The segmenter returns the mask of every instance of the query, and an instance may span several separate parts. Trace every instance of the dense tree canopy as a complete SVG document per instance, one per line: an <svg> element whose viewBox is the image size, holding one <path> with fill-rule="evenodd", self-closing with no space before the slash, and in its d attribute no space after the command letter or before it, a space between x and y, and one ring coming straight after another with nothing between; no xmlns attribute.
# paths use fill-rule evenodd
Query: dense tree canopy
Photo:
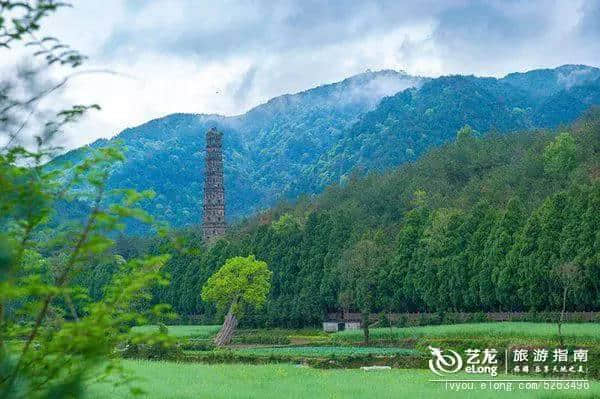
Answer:
<svg viewBox="0 0 600 399"><path fill-rule="evenodd" d="M228 259L222 267L208 279L202 290L202 300L216 303L217 307L223 310L234 304L233 313L240 317L245 307L250 307L259 308L263 306L270 288L270 280L271 274L265 262L256 260L254 256L251 255L247 257L236 257Z"/></svg>
<svg viewBox="0 0 600 399"><path fill-rule="evenodd" d="M207 280L228 258L253 254L267 262L273 274L272 285L263 311L249 312L244 322L259 325L300 326L320 323L326 312L343 310L344 304L339 300L344 287L339 270L340 259L367 235L380 231L383 256L373 297L373 311L505 311L556 310L562 291L550 271L565 262L576 262L584 277L566 300L568 310L600 310L600 240L600 112L595 110L569 128L561 129L558 133L538 131L507 135L467 135L459 141L431 151L421 159L391 172L351 178L346 184L330 187L317 197L300 199L294 204L283 203L271 210L234 226L226 237L210 247L204 247L198 231L192 228L178 233L183 246L191 250L175 252L166 267L172 278L172 284L156 291L160 300L172 304L180 315L200 315L210 321L215 314L214 306L197 300L199 290ZM559 174L547 167L549 158L574 162ZM157 253L169 249L169 243L151 239L141 246ZM570 153L568 157L548 157L557 147ZM352 302L350 310L360 311L360 304Z"/></svg>
<svg viewBox="0 0 600 399"><path fill-rule="evenodd" d="M202 300L216 303L218 309L222 311L228 307L228 311L221 329L215 338L215 343L220 346L229 343L232 338L239 319L246 308L259 309L263 306L270 288L270 279L272 274L269 270L265 262L256 260L253 254L246 257L236 257L228 259L218 271L210 277L202 289Z"/></svg>

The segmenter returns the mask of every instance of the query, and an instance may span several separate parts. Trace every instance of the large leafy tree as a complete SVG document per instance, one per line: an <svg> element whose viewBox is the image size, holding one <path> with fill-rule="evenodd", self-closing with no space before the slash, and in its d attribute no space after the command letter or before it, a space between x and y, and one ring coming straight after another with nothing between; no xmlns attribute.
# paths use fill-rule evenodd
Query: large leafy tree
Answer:
<svg viewBox="0 0 600 399"><path fill-rule="evenodd" d="M271 286L270 281L272 273L268 268L266 262L256 260L253 254L247 257L235 257L227 260L219 270L209 278L202 290L202 300L215 303L219 311L227 311L223 325L221 329L215 338L215 344L219 346L228 344L232 338L239 319L243 314L246 308L259 308L263 306Z"/></svg>
<svg viewBox="0 0 600 399"><path fill-rule="evenodd" d="M369 342L369 331L370 315L374 311L380 283L380 277L383 273L383 265L384 259L382 247L377 239L363 238L352 247L343 253L339 263L339 276L341 284L341 288L339 296L339 301L343 308L348 310L352 308L358 309L361 313L364 338L365 342Z"/></svg>

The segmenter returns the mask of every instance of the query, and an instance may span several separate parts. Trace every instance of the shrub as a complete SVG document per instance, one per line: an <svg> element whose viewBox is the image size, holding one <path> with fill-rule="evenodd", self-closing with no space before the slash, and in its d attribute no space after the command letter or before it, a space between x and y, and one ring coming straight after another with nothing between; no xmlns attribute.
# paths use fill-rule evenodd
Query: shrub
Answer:
<svg viewBox="0 0 600 399"><path fill-rule="evenodd" d="M380 312L378 315L378 326L381 327L391 327L392 325L392 323L384 312Z"/></svg>
<svg viewBox="0 0 600 399"><path fill-rule="evenodd" d="M442 322L442 324L457 324L461 322L463 322L462 321L459 316L455 313L445 313Z"/></svg>
<svg viewBox="0 0 600 399"><path fill-rule="evenodd" d="M422 325L421 319L422 321L422 316L420 315L418 315L418 317L411 319L408 320L407 324L408 328L412 326L417 327Z"/></svg>
<svg viewBox="0 0 600 399"><path fill-rule="evenodd" d="M128 341L122 345L119 350L120 354L123 358L131 358L149 360L180 360L183 356L183 351L179 345L169 340L160 340L152 342L144 342L136 343L132 341Z"/></svg>
<svg viewBox="0 0 600 399"><path fill-rule="evenodd" d="M487 322L488 320L486 313L482 312L478 312L473 315L473 322Z"/></svg>
<svg viewBox="0 0 600 399"><path fill-rule="evenodd" d="M273 334L266 332L260 332L258 333L246 334L234 337L233 341L234 343L251 344L258 344L281 345L285 345L290 344L290 340L287 336L279 334Z"/></svg>
<svg viewBox="0 0 600 399"><path fill-rule="evenodd" d="M442 321L445 316L445 312L435 312L437 313L432 313L425 322L424 325L439 325L443 322Z"/></svg>
<svg viewBox="0 0 600 399"><path fill-rule="evenodd" d="M180 344L180 348L184 350L203 351L210 351L216 348L212 340L202 339L189 339L184 341Z"/></svg>
<svg viewBox="0 0 600 399"><path fill-rule="evenodd" d="M406 327L409 325L407 316L402 314L403 315L400 315L396 324L396 328L397 327L401 328Z"/></svg>
<svg viewBox="0 0 600 399"><path fill-rule="evenodd" d="M587 322L589 321L589 317L587 317L585 313L574 313L576 314L572 314L568 321L571 322L578 323Z"/></svg>
<svg viewBox="0 0 600 399"><path fill-rule="evenodd" d="M163 323L158 323L158 327L159 333L166 335L168 335L168 327Z"/></svg>

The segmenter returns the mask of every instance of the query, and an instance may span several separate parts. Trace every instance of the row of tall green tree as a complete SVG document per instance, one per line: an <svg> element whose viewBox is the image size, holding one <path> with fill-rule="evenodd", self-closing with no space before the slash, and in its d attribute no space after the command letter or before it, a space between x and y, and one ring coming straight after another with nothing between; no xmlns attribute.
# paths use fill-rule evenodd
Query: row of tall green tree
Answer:
<svg viewBox="0 0 600 399"><path fill-rule="evenodd" d="M214 307L200 300L201 288L207 280L229 257L254 255L268 264L273 273L271 291L264 308L258 313L249 312L245 322L269 326L300 326L316 324L322 320L326 312L339 310L379 312L498 311L560 310L565 286L567 310L599 310L600 303L600 110L590 110L578 123L552 132L538 131L509 135L482 135L466 126L459 131L455 142L433 151L421 159L390 173L355 176L344 186L333 186L318 196L301 198L294 204L284 204L232 227L228 236L209 247L203 246L198 229L193 228L177 233L178 250L173 248L172 241L123 237L117 243L117 251L126 257L146 252L155 253L172 252L172 258L164 269L171 275L171 284L156 290L156 301L170 303L181 316L194 315L208 321L215 317ZM113 266L109 262L97 267L86 283L96 295L101 295L101 286ZM564 274L566 264L576 271Z"/></svg>

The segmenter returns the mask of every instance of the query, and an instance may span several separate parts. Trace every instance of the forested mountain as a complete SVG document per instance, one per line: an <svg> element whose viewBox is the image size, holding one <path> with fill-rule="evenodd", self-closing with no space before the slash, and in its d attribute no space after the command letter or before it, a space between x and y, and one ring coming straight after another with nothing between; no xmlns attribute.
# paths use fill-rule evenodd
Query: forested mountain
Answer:
<svg viewBox="0 0 600 399"><path fill-rule="evenodd" d="M151 121L137 127L126 129L111 140L97 140L91 147L103 146L114 140L122 140L127 161L115 170L109 182L109 187L131 187L140 190L153 189L158 196L145 206L149 212L177 226L198 222L201 218L203 187L205 132L213 126L224 132L224 168L228 218L232 220L241 215L246 215L275 203L280 198L308 191L312 185L311 165L339 140L344 131L356 121L361 114L375 107L381 98L410 87L417 87L428 79L408 75L401 72L385 70L377 72L366 72L337 83L322 86L296 94L278 97L239 116L227 117L217 115L175 114ZM76 162L84 157L85 147L68 153L53 162L71 161Z"/></svg>
<svg viewBox="0 0 600 399"><path fill-rule="evenodd" d="M114 254L128 257L136 254L169 252L173 255L165 270L171 277L171 284L156 291L156 301L170 303L180 315L204 315L207 321L213 317L215 308L199 300L199 293L207 278L230 257L252 254L265 261L273 272L272 287L265 309L246 318L257 325L300 326L319 323L326 312L345 308L356 311L356 304L343 301L341 294L340 268L344 263L344 253L365 239L376 244L381 256L375 285L371 289L374 311L555 311L561 307L564 278L570 279L567 305L570 310L600 310L600 108L596 108L575 124L555 131L534 131L505 135L493 133L480 138L470 127L461 129L455 142L431 150L418 160L391 171L350 178L346 184L332 186L316 197L302 199L293 205L282 204L231 229L227 236L210 247L204 247L199 231L193 228L177 232L178 241L186 250L175 249L171 241L160 239L120 238ZM102 282L108 279L115 262L110 255L85 273L81 283L92 288L92 296L100 295ZM565 264L577 269L573 275L558 273Z"/></svg>
<svg viewBox="0 0 600 399"><path fill-rule="evenodd" d="M501 79L504 82L521 89L540 101L548 97L570 88L587 84L592 82L600 78L600 70L596 68L592 68L581 65L564 65L554 69L538 69L523 73L512 73Z"/></svg>
<svg viewBox="0 0 600 399"><path fill-rule="evenodd" d="M551 70L538 70L520 74L511 74L502 79L482 78L471 76L449 76L431 80L418 89L409 89L382 100L376 109L363 115L338 144L324 156L318 166L318 175L327 179L319 181L323 184L344 177L358 165L368 170L382 170L415 159L428 149L453 139L458 129L467 124L479 132L497 131L510 132L526 129L554 127L574 120L586 109L593 104L600 104L600 69L581 66L568 65Z"/></svg>
<svg viewBox="0 0 600 399"><path fill-rule="evenodd" d="M526 129L552 127L572 121L590 105L600 103L600 69L569 65L558 68L511 74L501 79L466 76L450 76L431 79L416 77L392 71L367 72L334 84L322 86L297 94L278 97L239 116L173 114L124 131L114 138L124 142L127 161L113 172L109 185L113 187L132 187L139 190L153 189L158 197L144 205L149 212L179 227L201 221L204 147L204 132L213 125L224 132L225 176L227 211L230 221L268 207L280 200L297 198L300 194L320 192L327 185L346 180L353 170L383 170L416 159L429 149L454 139L458 129L467 123L480 134L491 130L503 133ZM82 149L65 155L58 160L81 158ZM100 140L91 146L106 146L107 140Z"/></svg>

